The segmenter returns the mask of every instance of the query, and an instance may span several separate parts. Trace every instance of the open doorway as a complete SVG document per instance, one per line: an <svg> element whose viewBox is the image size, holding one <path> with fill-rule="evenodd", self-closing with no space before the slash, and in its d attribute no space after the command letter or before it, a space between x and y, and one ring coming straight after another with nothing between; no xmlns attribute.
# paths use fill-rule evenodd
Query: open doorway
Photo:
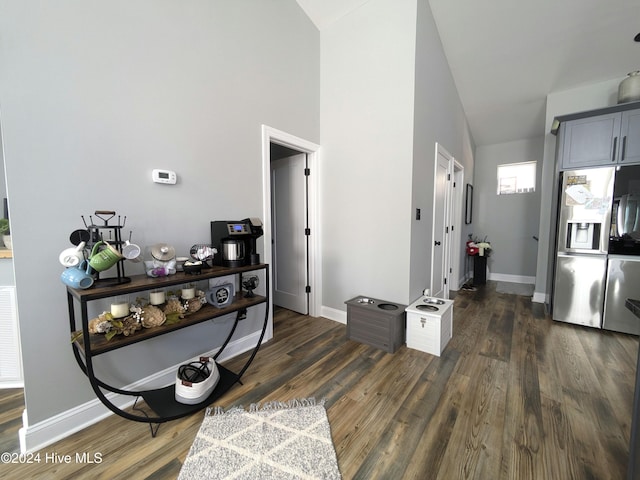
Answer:
<svg viewBox="0 0 640 480"><path fill-rule="evenodd" d="M432 229L433 244L431 251L431 295L440 298L449 298L450 256L450 248L449 244L451 217L451 173L453 158L442 146L436 142L434 172L433 224Z"/></svg>
<svg viewBox="0 0 640 480"><path fill-rule="evenodd" d="M267 126L263 126L264 259L272 267L270 273L272 277L270 284L272 303L305 314L316 316L320 309L320 277L318 204L317 199L319 172L318 152L319 146L313 143Z"/></svg>
<svg viewBox="0 0 640 480"><path fill-rule="evenodd" d="M436 143L435 154L434 178L433 223L432 231L433 239L431 266L431 295L443 298L449 298L450 291L459 289L460 250L462 242L462 201L464 173L464 167L441 145Z"/></svg>
<svg viewBox="0 0 640 480"><path fill-rule="evenodd" d="M3 238L0 242L0 410L3 414L3 419L0 423L0 444L3 452L10 453L20 452L19 430L22 425L22 417L25 406L24 397L24 382L22 364L22 358L17 307L16 287L12 247L11 243L7 243L7 239ZM0 121L0 197L3 201L1 217L8 220L9 216L7 194L6 171L5 167L2 125Z"/></svg>
<svg viewBox="0 0 640 480"><path fill-rule="evenodd" d="M463 223L463 213L464 187L464 168L458 161L454 159L452 193L452 210L451 226L452 238L450 244L450 253L449 257L451 260L449 289L458 291L467 278L460 278L461 265L463 261L464 250L462 249L463 241L463 231L462 227Z"/></svg>
<svg viewBox="0 0 640 480"><path fill-rule="evenodd" d="M308 225L308 192L307 183L308 177L307 154L278 144L270 143L271 165L271 197L272 245L273 304L304 315L308 315L309 307L308 297L310 288L308 265L309 254L308 243L310 229Z"/></svg>

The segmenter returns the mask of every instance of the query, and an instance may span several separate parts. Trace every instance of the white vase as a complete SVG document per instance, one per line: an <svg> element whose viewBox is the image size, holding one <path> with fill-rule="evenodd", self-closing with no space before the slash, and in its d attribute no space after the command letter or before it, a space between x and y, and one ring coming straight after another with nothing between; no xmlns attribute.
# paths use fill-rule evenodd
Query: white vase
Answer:
<svg viewBox="0 0 640 480"><path fill-rule="evenodd" d="M619 84L618 93L618 104L623 103L640 100L640 71L635 71L629 73L625 79Z"/></svg>
<svg viewBox="0 0 640 480"><path fill-rule="evenodd" d="M12 244L11 235L2 235L2 239L4 244L7 249L12 250Z"/></svg>

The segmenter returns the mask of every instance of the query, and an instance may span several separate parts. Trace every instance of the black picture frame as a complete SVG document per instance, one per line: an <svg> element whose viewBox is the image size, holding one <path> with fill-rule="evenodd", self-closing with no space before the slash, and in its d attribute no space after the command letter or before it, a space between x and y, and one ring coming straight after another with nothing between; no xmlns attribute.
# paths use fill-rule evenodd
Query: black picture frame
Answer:
<svg viewBox="0 0 640 480"><path fill-rule="evenodd" d="M466 191L465 214L465 224L472 224L473 199L473 186L470 184L466 184Z"/></svg>

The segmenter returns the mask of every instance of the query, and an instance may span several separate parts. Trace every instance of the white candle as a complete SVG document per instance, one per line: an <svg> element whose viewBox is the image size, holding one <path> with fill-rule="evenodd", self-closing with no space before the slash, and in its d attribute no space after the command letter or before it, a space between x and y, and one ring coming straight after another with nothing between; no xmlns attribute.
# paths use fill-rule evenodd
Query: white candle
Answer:
<svg viewBox="0 0 640 480"><path fill-rule="evenodd" d="M165 292L163 291L158 291L156 292L151 292L150 295L150 304L153 305L159 305L165 303Z"/></svg>
<svg viewBox="0 0 640 480"><path fill-rule="evenodd" d="M194 286L189 288L183 288L181 292L181 297L186 300L195 298L195 290Z"/></svg>
<svg viewBox="0 0 640 480"><path fill-rule="evenodd" d="M129 304L130 303L127 302L123 303L119 303L111 304L111 308L110 309L111 313L114 318L120 318L125 317L129 315Z"/></svg>

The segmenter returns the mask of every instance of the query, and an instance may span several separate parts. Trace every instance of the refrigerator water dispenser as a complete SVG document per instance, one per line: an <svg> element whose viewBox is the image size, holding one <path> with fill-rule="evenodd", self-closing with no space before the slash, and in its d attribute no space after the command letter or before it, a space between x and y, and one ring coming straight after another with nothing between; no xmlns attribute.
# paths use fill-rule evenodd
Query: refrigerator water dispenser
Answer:
<svg viewBox="0 0 640 480"><path fill-rule="evenodd" d="M568 222L567 242L568 248L573 249L598 250L601 248L599 244L600 237L601 223L575 222Z"/></svg>

